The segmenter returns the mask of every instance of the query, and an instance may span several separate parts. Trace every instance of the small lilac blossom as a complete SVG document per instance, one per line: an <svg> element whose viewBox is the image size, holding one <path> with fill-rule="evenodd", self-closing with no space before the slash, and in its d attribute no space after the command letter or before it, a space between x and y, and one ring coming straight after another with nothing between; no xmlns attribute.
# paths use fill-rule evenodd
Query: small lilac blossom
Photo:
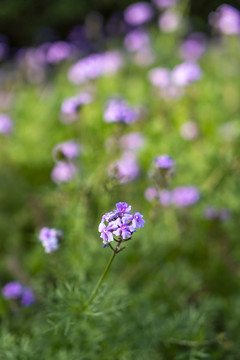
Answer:
<svg viewBox="0 0 240 360"><path fill-rule="evenodd" d="M8 283L3 287L2 292L2 294L5 299L19 299L21 296L23 291L23 287L22 286L19 282L15 281L13 281Z"/></svg>
<svg viewBox="0 0 240 360"><path fill-rule="evenodd" d="M138 132L133 132L122 136L119 140L120 147L125 150L137 150L143 146L145 141L145 140L142 134Z"/></svg>
<svg viewBox="0 0 240 360"><path fill-rule="evenodd" d="M150 21L151 21L154 15L154 12L152 6L148 3L143 1L141 2L137 2L130 5L125 9L124 14L124 18L126 22L130 25L134 26L138 26Z"/></svg>
<svg viewBox="0 0 240 360"><path fill-rule="evenodd" d="M21 302L22 306L26 307L30 306L35 303L35 296L31 288L28 287L24 287L23 290L21 298Z"/></svg>
<svg viewBox="0 0 240 360"><path fill-rule="evenodd" d="M197 124L193 121L187 121L182 125L180 129L180 133L183 139L189 141L193 140L197 138L199 134L199 130Z"/></svg>
<svg viewBox="0 0 240 360"><path fill-rule="evenodd" d="M192 33L182 44L180 48L180 53L183 59L187 60L188 61L195 61L199 59L204 53L206 50L206 36L202 33Z"/></svg>
<svg viewBox="0 0 240 360"><path fill-rule="evenodd" d="M169 169L174 167L175 166L175 162L169 155L165 154L163 155L161 155L154 159L154 163L155 167L159 168L160 169Z"/></svg>
<svg viewBox="0 0 240 360"><path fill-rule="evenodd" d="M171 33L177 30L179 27L181 20L180 14L178 12L168 9L170 10L167 10L159 17L158 24L160 30L165 33Z"/></svg>
<svg viewBox="0 0 240 360"><path fill-rule="evenodd" d="M140 170L138 162L135 154L129 151L126 151L119 160L109 166L108 171L109 176L118 180L120 184L123 184L131 181L135 179L139 174Z"/></svg>
<svg viewBox="0 0 240 360"><path fill-rule="evenodd" d="M151 70L150 70L148 74L149 79L152 84L160 89L165 88L171 85L171 72L169 69L165 68L155 68Z"/></svg>
<svg viewBox="0 0 240 360"><path fill-rule="evenodd" d="M194 204L199 201L200 197L200 194L198 189L194 186L181 186L183 187L178 187L173 190L172 193L172 203L177 207L183 207L190 206Z"/></svg>
<svg viewBox="0 0 240 360"><path fill-rule="evenodd" d="M172 71L172 82L177 86L181 86L179 87L185 86L202 78L202 71L198 64L193 62L183 62L175 67Z"/></svg>
<svg viewBox="0 0 240 360"><path fill-rule="evenodd" d="M13 129L13 125L12 120L7 114L1 113L0 116L0 134L2 134L6 136L10 135Z"/></svg>
<svg viewBox="0 0 240 360"><path fill-rule="evenodd" d="M150 39L148 34L144 31L139 29L134 29L136 30L133 30L127 34L124 40L124 44L126 48L129 52L134 52L142 50L144 48L149 46L150 44Z"/></svg>
<svg viewBox="0 0 240 360"><path fill-rule="evenodd" d="M79 111L83 105L88 104L92 102L92 97L93 96L88 93L81 93L73 97L68 98L64 100L61 106L61 119L63 123L71 123L75 121L78 117L79 115Z"/></svg>
<svg viewBox="0 0 240 360"><path fill-rule="evenodd" d="M62 232L53 228L54 229L50 229L46 227L45 227L41 229L39 236L39 240L41 241L46 253L50 253L54 251L58 250L59 246L59 242L61 235L62 237Z"/></svg>
<svg viewBox="0 0 240 360"><path fill-rule="evenodd" d="M57 183L67 182L71 180L75 177L77 173L77 169L75 165L71 163L62 161L61 161L56 164L51 173L51 177L54 182Z"/></svg>
<svg viewBox="0 0 240 360"><path fill-rule="evenodd" d="M148 187L145 191L144 195L146 200L150 202L158 198L158 192L156 188L152 187Z"/></svg>
<svg viewBox="0 0 240 360"><path fill-rule="evenodd" d="M53 153L53 158L57 161L60 157L60 161L62 157L63 157L67 159L72 159L76 158L79 154L81 148L79 144L76 142L72 140L70 140L59 144L55 146L52 153Z"/></svg>
<svg viewBox="0 0 240 360"><path fill-rule="evenodd" d="M240 11L235 8L227 4L223 4L217 8L217 10L209 15L209 23L215 28L222 33L226 35L235 35L240 34Z"/></svg>
<svg viewBox="0 0 240 360"><path fill-rule="evenodd" d="M176 4L178 0L153 0L153 2L156 6L157 8L161 10L164 9L165 9Z"/></svg>
<svg viewBox="0 0 240 360"><path fill-rule="evenodd" d="M56 64L64 60L71 58L71 57L73 50L73 45L63 41L58 41L56 42L51 44L47 52L46 57L47 62L51 63Z"/></svg>
<svg viewBox="0 0 240 360"><path fill-rule="evenodd" d="M103 215L101 222L100 222L98 231L102 234L100 236L103 240L103 248L110 243L115 240L119 244L127 240L131 239L133 233L139 228L144 227L145 222L142 215L138 211L133 215L131 212L131 207L125 202L120 202L116 204L116 209Z"/></svg>
<svg viewBox="0 0 240 360"><path fill-rule="evenodd" d="M110 123L118 122L127 124L131 124L137 121L137 114L136 110L130 107L125 100L116 98L108 101L104 113L104 118L105 122Z"/></svg>

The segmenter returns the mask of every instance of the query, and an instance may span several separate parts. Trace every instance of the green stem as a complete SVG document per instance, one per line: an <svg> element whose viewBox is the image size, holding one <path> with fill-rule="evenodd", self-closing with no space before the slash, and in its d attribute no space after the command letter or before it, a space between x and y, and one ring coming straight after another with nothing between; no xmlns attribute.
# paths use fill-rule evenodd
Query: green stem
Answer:
<svg viewBox="0 0 240 360"><path fill-rule="evenodd" d="M96 285L89 298L83 305L83 308L81 309L85 309L94 299L106 276L111 265L116 254L116 251L113 251L112 255L108 263L107 264L105 269L97 284Z"/></svg>

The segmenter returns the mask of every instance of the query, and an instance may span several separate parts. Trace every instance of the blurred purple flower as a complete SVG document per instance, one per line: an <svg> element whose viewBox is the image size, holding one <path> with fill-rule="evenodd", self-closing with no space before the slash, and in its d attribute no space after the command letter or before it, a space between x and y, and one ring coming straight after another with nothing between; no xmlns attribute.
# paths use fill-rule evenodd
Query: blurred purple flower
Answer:
<svg viewBox="0 0 240 360"><path fill-rule="evenodd" d="M195 61L199 59L204 53L206 50L206 45L207 41L206 40L206 36L202 33L193 33L183 42L180 48L180 53L183 59L191 61Z"/></svg>
<svg viewBox="0 0 240 360"><path fill-rule="evenodd" d="M53 152L53 158L57 161L58 161L59 157L61 161L63 156L64 157L67 159L72 159L77 157L80 151L80 145L76 142L72 140L67 141L62 143L60 143L54 147Z"/></svg>
<svg viewBox="0 0 240 360"><path fill-rule="evenodd" d="M196 203L200 199L200 195L199 191L196 187L192 186L182 186L184 187L179 187L175 188L172 192L172 202L175 206L179 207L183 207L192 205Z"/></svg>
<svg viewBox="0 0 240 360"><path fill-rule="evenodd" d="M180 131L181 136L186 140L190 141L195 139L197 138L199 134L199 130L197 125L195 122L191 121L187 121L181 126Z"/></svg>
<svg viewBox="0 0 240 360"><path fill-rule="evenodd" d="M108 171L109 176L118 179L119 183L122 184L129 182L133 180L139 175L140 169L138 164L137 159L135 154L129 151L126 151L119 160L109 166Z"/></svg>
<svg viewBox="0 0 240 360"><path fill-rule="evenodd" d="M129 107L125 100L121 99L114 98L109 100L106 106L106 108L104 112L104 118L105 122L110 123L115 122L119 122L127 124L131 124L137 121L137 113L133 108Z"/></svg>
<svg viewBox="0 0 240 360"><path fill-rule="evenodd" d="M183 62L175 67L172 71L172 82L177 86L185 86L191 83L200 79L201 79L202 75L202 71L198 64L193 62Z"/></svg>
<svg viewBox="0 0 240 360"><path fill-rule="evenodd" d="M240 34L240 11L235 8L227 4L222 4L222 5L218 7L216 11L209 14L209 23L215 28L222 33L228 35L235 35Z"/></svg>
<svg viewBox="0 0 240 360"><path fill-rule="evenodd" d="M27 307L31 305L35 302L35 297L33 292L31 288L27 287L24 286L20 283L16 281L13 281L8 283L4 286L2 290L2 294L5 299L9 300L11 299L20 300L22 306Z"/></svg>
<svg viewBox="0 0 240 360"><path fill-rule="evenodd" d="M163 169L169 169L174 167L175 166L175 162L169 155L165 154L163 155L161 155L154 159L154 164L156 168Z"/></svg>
<svg viewBox="0 0 240 360"><path fill-rule="evenodd" d="M119 140L119 143L122 149L127 150L136 150L140 148L144 145L145 140L142 134L137 132L133 132L122 136Z"/></svg>
<svg viewBox="0 0 240 360"><path fill-rule="evenodd" d="M125 47L126 47L128 51L133 52L139 51L146 47L148 47L150 44L150 40L149 36L146 32L146 31L138 29L134 29L136 30L133 30L127 34L124 40Z"/></svg>
<svg viewBox="0 0 240 360"><path fill-rule="evenodd" d="M155 86L161 89L164 88L165 88L171 85L171 72L169 69L165 68L162 68L158 67L160 68L155 68L149 71L148 75L151 83Z"/></svg>
<svg viewBox="0 0 240 360"><path fill-rule="evenodd" d="M159 195L157 189L153 187L148 187L145 191L144 195L146 200L150 202L158 198Z"/></svg>
<svg viewBox="0 0 240 360"><path fill-rule="evenodd" d="M2 292L2 294L5 299L17 299L21 297L23 289L22 285L18 282L17 281L13 281L8 283L3 287Z"/></svg>
<svg viewBox="0 0 240 360"><path fill-rule="evenodd" d="M25 307L31 306L31 305L35 303L35 297L33 292L31 288L25 287L24 286L21 298L21 304Z"/></svg>
<svg viewBox="0 0 240 360"><path fill-rule="evenodd" d="M75 84L80 84L86 82L86 81L95 79L102 75L110 73L111 74L117 72L123 63L123 59L120 53L116 51L109 51L102 54L94 54L84 58L79 61L69 69L68 77L71 82Z"/></svg>
<svg viewBox="0 0 240 360"><path fill-rule="evenodd" d="M165 33L170 33L176 31L179 27L181 19L180 14L177 12L173 10L166 10L159 18L158 23L159 29Z"/></svg>
<svg viewBox="0 0 240 360"><path fill-rule="evenodd" d="M72 97L68 98L63 101L61 108L61 118L62 122L66 123L71 123L75 121L78 117L79 115L79 111L83 105L88 104L92 102L92 96L88 93L82 93Z"/></svg>
<svg viewBox="0 0 240 360"><path fill-rule="evenodd" d="M71 58L71 57L73 53L74 49L73 45L63 41L58 41L56 42L55 42L50 45L48 50L46 54L46 61L50 63L56 64L64 60Z"/></svg>
<svg viewBox="0 0 240 360"><path fill-rule="evenodd" d="M12 120L7 114L1 113L0 116L0 134L2 134L6 136L11 134L11 133L13 129L13 125Z"/></svg>
<svg viewBox="0 0 240 360"><path fill-rule="evenodd" d="M62 161L61 161L57 163L53 169L51 175L52 180L56 183L58 183L67 182L71 180L75 177L77 173L77 169L75 165L74 164Z"/></svg>
<svg viewBox="0 0 240 360"><path fill-rule="evenodd" d="M144 2L140 2L134 3L130 5L125 9L124 14L124 18L126 22L130 25L134 26L138 26L150 21L153 18L154 14L152 6L148 3L143 1Z"/></svg>
<svg viewBox="0 0 240 360"><path fill-rule="evenodd" d="M45 227L43 228L42 228L39 234L39 240L41 241L46 253L50 253L54 251L58 250L59 246L59 240L62 235L62 231L57 230L53 228L52 229Z"/></svg>

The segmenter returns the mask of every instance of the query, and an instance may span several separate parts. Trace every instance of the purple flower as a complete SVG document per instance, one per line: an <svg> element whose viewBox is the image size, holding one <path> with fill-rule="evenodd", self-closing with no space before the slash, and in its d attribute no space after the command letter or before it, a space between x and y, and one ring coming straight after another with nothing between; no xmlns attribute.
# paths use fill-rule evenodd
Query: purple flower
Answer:
<svg viewBox="0 0 240 360"><path fill-rule="evenodd" d="M182 57L186 60L191 61L195 61L199 59L204 53L206 50L206 36L202 33L193 33L183 42L180 49L180 53Z"/></svg>
<svg viewBox="0 0 240 360"><path fill-rule="evenodd" d="M39 240L41 241L46 253L50 253L54 251L58 250L59 246L59 240L62 235L62 232L53 228L54 229L50 229L46 227L45 227L41 229L39 236Z"/></svg>
<svg viewBox="0 0 240 360"><path fill-rule="evenodd" d="M182 187L178 187L173 190L172 195L172 203L177 207L181 207L190 206L196 203L200 198L200 194L198 189L194 186L184 186Z"/></svg>
<svg viewBox="0 0 240 360"><path fill-rule="evenodd" d="M63 161L59 161L55 166L52 171L51 173L51 177L54 182L57 183L67 182L71 180L75 177L77 173L77 169L75 165L71 163L68 163Z"/></svg>
<svg viewBox="0 0 240 360"><path fill-rule="evenodd" d="M2 294L5 299L17 299L21 297L23 289L22 285L18 282L17 281L13 281L8 283L3 287L2 292Z"/></svg>
<svg viewBox="0 0 240 360"><path fill-rule="evenodd" d="M71 123L75 121L78 118L80 109L83 105L88 104L92 102L92 96L88 93L82 93L72 97L68 98L63 101L61 108L61 119L63 123Z"/></svg>
<svg viewBox="0 0 240 360"><path fill-rule="evenodd" d="M11 118L6 114L2 114L4 113L0 114L0 133L6 136L11 134L11 133L13 129L13 124Z"/></svg>
<svg viewBox="0 0 240 360"><path fill-rule="evenodd" d="M33 291L28 287L23 286L22 284L16 281L15 281L7 283L4 287L3 286L2 293L3 297L8 300L12 299L17 300L19 300L22 306L26 307L32 305L35 301L35 297Z"/></svg>
<svg viewBox="0 0 240 360"><path fill-rule="evenodd" d="M217 8L216 12L210 13L209 18L209 22L211 25L222 33L228 35L235 35L240 34L240 12L235 8L227 4L223 4Z"/></svg>
<svg viewBox="0 0 240 360"><path fill-rule="evenodd" d="M165 154L164 155L158 156L154 161L155 168L156 167L160 169L168 169L172 168L175 164L175 162L169 155Z"/></svg>
<svg viewBox="0 0 240 360"><path fill-rule="evenodd" d="M136 150L143 146L145 141L143 136L141 133L135 132L133 132L122 136L119 141L121 148L125 150Z"/></svg>
<svg viewBox="0 0 240 360"><path fill-rule="evenodd" d="M111 74L116 72L122 65L123 61L122 57L119 52L115 51L111 51L101 54L93 54L89 56L82 59L70 68L68 73L68 77L71 82L75 84L80 84L86 82L86 81L95 79L102 75L110 73Z"/></svg>
<svg viewBox="0 0 240 360"><path fill-rule="evenodd" d="M80 145L74 141L72 140L70 140L62 143L60 143L54 147L53 152L53 158L57 161L60 157L60 161L64 156L66 159L72 159L76 158L79 154L80 149Z"/></svg>
<svg viewBox="0 0 240 360"><path fill-rule="evenodd" d="M181 18L180 19L180 15L178 12L168 9L170 10L165 11L159 18L158 23L158 25L161 31L162 31L165 33L169 33L173 32L177 30L180 24Z"/></svg>
<svg viewBox="0 0 240 360"><path fill-rule="evenodd" d="M157 68L150 70L148 75L151 83L155 86L161 89L163 89L169 87L171 84L171 72L169 69L165 68Z"/></svg>
<svg viewBox="0 0 240 360"><path fill-rule="evenodd" d="M51 44L48 50L46 55L46 59L49 63L53 63L56 64L62 61L71 57L73 50L73 45L63 41L58 41L56 42Z"/></svg>
<svg viewBox="0 0 240 360"><path fill-rule="evenodd" d="M133 30L127 34L124 40L125 47L126 47L128 51L133 52L139 51L150 45L150 39L148 34L144 31L139 29L134 29L136 30Z"/></svg>
<svg viewBox="0 0 240 360"><path fill-rule="evenodd" d="M133 109L128 106L125 100L115 98L117 99L112 99L107 102L106 108L104 112L104 118L105 122L110 123L115 122L119 122L127 124L131 124L137 121L137 114L136 110Z"/></svg>
<svg viewBox="0 0 240 360"><path fill-rule="evenodd" d="M138 26L143 24L153 19L154 14L152 6L149 3L145 2L138 2L130 5L125 9L124 14L124 18L126 22L130 25L134 26Z"/></svg>
<svg viewBox="0 0 240 360"><path fill-rule="evenodd" d="M31 288L25 287L24 286L21 298L21 304L25 307L31 306L34 302L35 304L35 297L33 292Z"/></svg>
<svg viewBox="0 0 240 360"><path fill-rule="evenodd" d="M183 62L175 67L172 71L172 82L177 86L185 86L195 81L200 79L202 76L202 71L198 64L197 64L193 62Z"/></svg>
<svg viewBox="0 0 240 360"><path fill-rule="evenodd" d="M158 192L156 188L152 187L148 187L146 190L144 195L145 195L146 200L150 202L153 201L153 200L158 198Z"/></svg>
<svg viewBox="0 0 240 360"><path fill-rule="evenodd" d="M130 152L125 152L121 158L117 161L109 166L108 171L109 176L118 179L120 184L124 184L125 183L133 180L138 176L140 171L136 156L134 153Z"/></svg>
<svg viewBox="0 0 240 360"><path fill-rule="evenodd" d="M114 240L122 242L122 241L130 239L132 235L136 230L137 228L144 227L145 222L142 215L137 211L133 216L131 213L131 207L125 202L120 202L116 204L116 209L103 215L101 222L99 225L98 231L102 234L100 236L103 240L103 244L106 245ZM108 223L106 226L106 222Z"/></svg>

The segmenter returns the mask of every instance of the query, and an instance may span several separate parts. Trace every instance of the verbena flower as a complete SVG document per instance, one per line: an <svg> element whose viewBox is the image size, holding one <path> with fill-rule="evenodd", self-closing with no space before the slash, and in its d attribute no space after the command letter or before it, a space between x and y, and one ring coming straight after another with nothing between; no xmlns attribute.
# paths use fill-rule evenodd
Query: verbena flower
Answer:
<svg viewBox="0 0 240 360"><path fill-rule="evenodd" d="M76 96L65 99L62 103L61 108L61 121L64 123L71 123L75 121L78 117L79 116L79 112L83 105L88 104L92 102L92 96L88 93L81 93L77 95Z"/></svg>
<svg viewBox="0 0 240 360"><path fill-rule="evenodd" d="M129 106L125 100L116 98L115 98L108 100L104 113L104 118L105 122L110 123L114 123L118 122L121 123L130 124L135 123L138 117L137 111Z"/></svg>
<svg viewBox="0 0 240 360"><path fill-rule="evenodd" d="M198 60L204 53L206 50L206 36L202 33L192 33L182 44L180 48L180 53L181 55L185 60L194 61Z"/></svg>
<svg viewBox="0 0 240 360"><path fill-rule="evenodd" d="M12 299L17 300L19 300L22 306L27 307L31 305L35 302L35 296L31 288L23 286L20 282L14 281L8 283L3 287L2 292L3 297L8 300Z"/></svg>
<svg viewBox="0 0 240 360"><path fill-rule="evenodd" d="M189 84L198 80L201 79L202 75L202 71L198 64L193 62L188 61L180 64L175 67L172 71L172 80L173 84L180 87L189 85Z"/></svg>
<svg viewBox="0 0 240 360"><path fill-rule="evenodd" d="M71 159L69 160L76 158L79 154L81 148L79 144L73 140L68 140L70 141L63 142L56 145L53 150L53 157L56 161L64 159Z"/></svg>
<svg viewBox="0 0 240 360"><path fill-rule="evenodd" d="M158 21L158 25L161 31L162 31L165 33L170 33L176 31L179 27L181 21L181 17L179 13L177 11L169 9L170 10L167 10L160 16Z"/></svg>
<svg viewBox="0 0 240 360"><path fill-rule="evenodd" d="M124 18L126 22L130 25L134 26L138 26L143 24L153 19L154 14L152 6L148 3L143 1L144 2L140 2L134 3L130 5L125 9L124 14Z"/></svg>
<svg viewBox="0 0 240 360"><path fill-rule="evenodd" d="M1 113L0 116L0 133L6 136L11 134L12 130L13 130L13 126L12 119L6 114Z"/></svg>
<svg viewBox="0 0 240 360"><path fill-rule="evenodd" d="M200 197L200 193L198 189L194 186L181 186L183 187L178 187L173 190L172 193L172 203L177 207L183 207L190 206L194 204L199 201Z"/></svg>
<svg viewBox="0 0 240 360"><path fill-rule="evenodd" d="M46 61L53 64L56 64L66 59L70 59L72 55L74 50L76 50L73 45L64 41L58 41L51 44L50 45L48 50L46 54Z"/></svg>
<svg viewBox="0 0 240 360"><path fill-rule="evenodd" d="M108 169L108 174L109 176L118 180L120 184L123 184L131 181L135 179L139 175L140 169L137 159L136 155L132 152L130 151L126 151L119 160L110 165Z"/></svg>
<svg viewBox="0 0 240 360"><path fill-rule="evenodd" d="M222 33L226 35L235 35L240 34L240 12L235 8L227 4L221 4L223 5L219 6L215 12L210 13L209 18L209 23L215 28Z"/></svg>
<svg viewBox="0 0 240 360"><path fill-rule="evenodd" d="M134 29L136 30L133 30L127 34L124 40L124 44L126 48L129 52L135 52L140 51L150 45L150 39L148 34L144 31L139 29Z"/></svg>
<svg viewBox="0 0 240 360"><path fill-rule="evenodd" d="M62 183L67 182L71 180L75 177L77 173L77 169L75 165L74 164L62 161L59 161L52 170L51 175L52 180L56 183Z"/></svg>
<svg viewBox="0 0 240 360"><path fill-rule="evenodd" d="M59 242L62 235L62 231L54 229L55 228L50 229L50 228L45 227L41 229L39 236L39 240L41 241L46 253L50 253L54 251L58 250L59 246Z"/></svg>
<svg viewBox="0 0 240 360"><path fill-rule="evenodd" d="M134 214L131 213L131 207L125 202L120 202L116 204L116 209L103 215L101 222L98 229L101 234L100 236L103 240L103 247L104 247L115 240L119 243L123 242L127 240L131 239L133 233L140 227L144 227L145 221L142 214L138 212Z"/></svg>
<svg viewBox="0 0 240 360"><path fill-rule="evenodd" d="M175 162L169 155L165 154L163 155L161 155L154 159L154 164L156 168L163 169L169 169L175 166Z"/></svg>

